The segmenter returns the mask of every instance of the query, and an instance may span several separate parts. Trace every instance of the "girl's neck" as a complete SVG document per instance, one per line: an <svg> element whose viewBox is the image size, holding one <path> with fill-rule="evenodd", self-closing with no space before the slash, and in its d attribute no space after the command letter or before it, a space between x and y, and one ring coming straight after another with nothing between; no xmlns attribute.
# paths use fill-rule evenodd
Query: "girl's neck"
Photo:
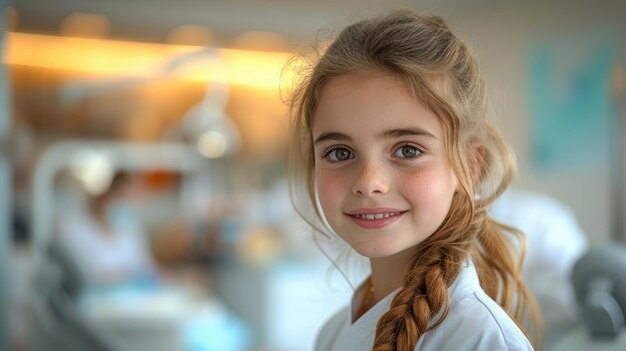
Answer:
<svg viewBox="0 0 626 351"><path fill-rule="evenodd" d="M381 258L370 258L370 262L372 274L371 278L373 286L373 304L381 300L390 293L403 286L408 262L414 250L412 249L408 249L395 255Z"/></svg>

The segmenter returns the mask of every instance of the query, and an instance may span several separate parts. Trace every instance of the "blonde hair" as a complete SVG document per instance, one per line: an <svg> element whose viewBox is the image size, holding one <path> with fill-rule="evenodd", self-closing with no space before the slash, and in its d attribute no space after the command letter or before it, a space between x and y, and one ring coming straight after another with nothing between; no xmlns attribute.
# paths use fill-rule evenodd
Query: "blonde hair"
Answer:
<svg viewBox="0 0 626 351"><path fill-rule="evenodd" d="M513 156L496 128L488 118L484 81L474 58L465 44L455 36L441 18L422 15L409 10L403 10L382 16L357 22L345 28L327 48L318 50L315 59L308 64L297 61L302 80L294 89L288 102L292 116L290 163L292 191L297 188L298 181L304 180L308 195L307 203L314 211L313 216L307 215L305 210L297 207L302 216L319 231L322 216L316 206L315 186L313 177L315 164L311 131L312 117L317 106L321 90L333 77L355 73L390 72L400 78L416 99L435 112L445 132L444 142L447 156L462 190L455 194L448 214L436 232L418 245L407 267L403 286L392 302L389 310L378 321L373 350L413 350L420 337L445 319L449 306L448 289L459 275L462 264L470 257L476 266L482 288L507 311L521 329L529 316L535 323L536 333L540 322L533 299L523 283L520 272L525 246L524 237L516 230L493 221L487 213L487 208L504 190L510 182L514 168ZM294 204L299 205L299 194L292 192Z"/></svg>

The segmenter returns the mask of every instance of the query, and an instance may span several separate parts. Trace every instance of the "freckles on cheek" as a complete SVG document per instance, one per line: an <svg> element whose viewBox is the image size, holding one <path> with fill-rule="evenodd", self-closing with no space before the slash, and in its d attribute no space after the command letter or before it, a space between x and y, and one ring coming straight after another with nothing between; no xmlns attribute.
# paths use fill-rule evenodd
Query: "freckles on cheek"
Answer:
<svg viewBox="0 0 626 351"><path fill-rule="evenodd" d="M427 176L421 175L410 174L405 176L401 182L404 186L403 187L403 193L411 198L416 199L428 197L434 188L434 181Z"/></svg>
<svg viewBox="0 0 626 351"><path fill-rule="evenodd" d="M405 191L406 196L411 199L412 204L419 213L424 214L438 221L443 219L449 211L453 196L457 185L454 176L447 172L441 172L433 171L423 173L418 176L413 178L410 182L406 182Z"/></svg>
<svg viewBox="0 0 626 351"><path fill-rule="evenodd" d="M446 196L447 190L447 185L442 180L440 175L425 173L427 174L413 175L408 176L403 182L404 186L403 193L416 204L430 208L436 207Z"/></svg>

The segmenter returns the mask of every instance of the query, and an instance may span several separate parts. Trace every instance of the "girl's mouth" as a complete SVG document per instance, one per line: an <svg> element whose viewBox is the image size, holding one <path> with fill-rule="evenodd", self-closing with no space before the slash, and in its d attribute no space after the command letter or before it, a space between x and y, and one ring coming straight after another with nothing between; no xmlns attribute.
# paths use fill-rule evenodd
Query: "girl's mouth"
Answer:
<svg viewBox="0 0 626 351"><path fill-rule="evenodd" d="M371 220L377 220L392 217L390 216L395 216L400 214L402 212L384 212L386 213L370 214L360 214L352 215L352 216L360 219Z"/></svg>
<svg viewBox="0 0 626 351"><path fill-rule="evenodd" d="M390 210L380 211L367 210L365 211L354 211L350 213L345 214L358 226L365 229L376 229L384 227L394 222L400 218L408 211Z"/></svg>

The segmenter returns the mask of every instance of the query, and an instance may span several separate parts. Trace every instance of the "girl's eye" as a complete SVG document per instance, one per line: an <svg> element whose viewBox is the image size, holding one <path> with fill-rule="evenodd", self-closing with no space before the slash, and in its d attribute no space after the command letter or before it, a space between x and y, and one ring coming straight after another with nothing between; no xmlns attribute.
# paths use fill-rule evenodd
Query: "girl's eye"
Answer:
<svg viewBox="0 0 626 351"><path fill-rule="evenodd" d="M336 147L327 152L324 157L325 158L331 162L339 162L348 160L354 158L354 155L352 151L345 147Z"/></svg>
<svg viewBox="0 0 626 351"><path fill-rule="evenodd" d="M395 157L406 159L412 159L417 157L421 155L423 151L416 146L412 145L403 145L395 150L393 154L394 158Z"/></svg>

